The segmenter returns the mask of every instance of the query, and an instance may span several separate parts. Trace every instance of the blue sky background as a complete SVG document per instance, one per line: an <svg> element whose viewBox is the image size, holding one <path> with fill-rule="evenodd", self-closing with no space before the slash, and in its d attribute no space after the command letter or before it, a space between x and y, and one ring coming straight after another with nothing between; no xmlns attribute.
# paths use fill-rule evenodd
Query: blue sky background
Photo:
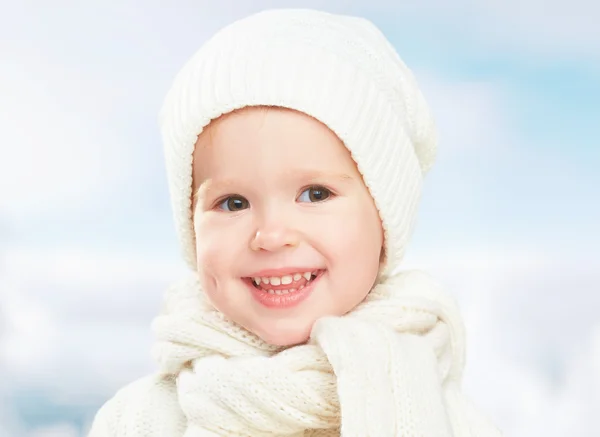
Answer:
<svg viewBox="0 0 600 437"><path fill-rule="evenodd" d="M459 299L468 330L468 362L465 389L508 435L521 437L600 436L597 414L600 408L600 265L596 251L600 244L600 191L598 130L600 126L600 6L590 0L552 1L407 1L403 2L281 1L201 1L112 1L79 3L60 1L0 2L0 298L0 435L14 437L71 437L83 435L96 409L118 388L152 370L150 321L156 315L165 287L184 273L172 225L156 115L174 75L195 50L216 30L235 19L270 6L317 7L334 12L363 15L378 24L414 72L438 120L440 137L438 161L427 178L418 225L406 259L406 267L423 267L439 277Z"/></svg>

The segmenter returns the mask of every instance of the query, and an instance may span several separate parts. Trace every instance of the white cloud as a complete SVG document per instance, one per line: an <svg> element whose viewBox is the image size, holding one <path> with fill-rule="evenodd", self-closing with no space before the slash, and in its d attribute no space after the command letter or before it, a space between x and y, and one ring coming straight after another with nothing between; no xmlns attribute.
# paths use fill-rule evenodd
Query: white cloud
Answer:
<svg viewBox="0 0 600 437"><path fill-rule="evenodd" d="M44 304L32 300L22 295L9 291L3 286L2 305L6 320L0 356L6 365L14 368L18 368L25 372L34 369L38 369L39 363L46 362L54 355L58 341L57 334L56 322Z"/></svg>
<svg viewBox="0 0 600 437"><path fill-rule="evenodd" d="M600 425L597 419L597 415L600 410L600 319L594 329L587 344L569 357L564 387L555 399L552 412L555 424L553 431L557 435L573 435L589 437L600 435Z"/></svg>
<svg viewBox="0 0 600 437"><path fill-rule="evenodd" d="M109 127L103 118L95 100L105 102L118 91L101 84L87 83L80 73L64 67L16 61L3 64L3 78L0 82L0 93L2 97L0 108L0 118L5 121L0 132L0 212L16 218L26 214L35 214L45 210L75 203L91 202L99 192L116 188L133 165L132 148L116 127Z"/></svg>
<svg viewBox="0 0 600 437"><path fill-rule="evenodd" d="M96 393L102 395L125 380L151 368L149 349L152 339L148 324L158 312L165 288L186 273L183 264L166 259L122 252L109 253L59 248L51 251L14 249L5 249L0 301L4 322L3 336L0 340L0 360L4 373L12 375L13 386L35 384L37 388L58 390L72 399Z"/></svg>
<svg viewBox="0 0 600 437"><path fill-rule="evenodd" d="M462 154L475 151L482 152L491 150L509 150L516 146L517 142L514 136L514 126L510 125L511 121L507 118L508 110L507 105L503 98L506 91L501 83L493 82L452 81L430 71L415 70L416 77L435 118L439 134L439 149L440 159L444 159L448 155Z"/></svg>
<svg viewBox="0 0 600 437"><path fill-rule="evenodd" d="M465 378L465 389L508 435L519 437L576 435L589 436L596 435L597 424L591 411L598 411L600 369L598 365L598 335L600 323L594 309L600 307L600 296L597 292L597 276L594 258L583 252L570 259L529 247L494 247L483 249L479 247L466 247L459 249L431 247L408 255L404 268L423 268L438 277L458 299L467 328L467 368Z"/></svg>

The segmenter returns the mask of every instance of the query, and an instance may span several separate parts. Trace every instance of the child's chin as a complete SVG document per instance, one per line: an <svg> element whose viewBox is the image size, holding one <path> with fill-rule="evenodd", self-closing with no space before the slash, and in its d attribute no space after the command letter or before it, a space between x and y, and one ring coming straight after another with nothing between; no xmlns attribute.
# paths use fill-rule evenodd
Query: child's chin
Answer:
<svg viewBox="0 0 600 437"><path fill-rule="evenodd" d="M305 327L298 326L288 327L278 327L273 326L269 327L264 327L265 329L256 333L262 340L271 345L282 347L289 347L305 343L308 341L310 334L311 326Z"/></svg>

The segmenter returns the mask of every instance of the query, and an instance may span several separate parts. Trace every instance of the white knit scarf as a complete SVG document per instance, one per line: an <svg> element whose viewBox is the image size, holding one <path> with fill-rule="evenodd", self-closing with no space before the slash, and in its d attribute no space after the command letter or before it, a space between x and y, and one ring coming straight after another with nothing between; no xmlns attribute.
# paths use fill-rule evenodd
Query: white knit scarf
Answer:
<svg viewBox="0 0 600 437"><path fill-rule="evenodd" d="M493 431L476 433L470 421L469 405L460 394L460 381L464 358L464 330L456 305L429 276L419 271L405 271L376 285L362 303L346 316L324 318L315 322L309 343L285 349L270 346L241 327L228 320L208 304L195 276L177 285L168 292L164 311L152 324L158 339L154 352L163 371L177 375L178 401L189 422L184 437L219 436L302 436L306 435L435 437L491 435Z"/></svg>

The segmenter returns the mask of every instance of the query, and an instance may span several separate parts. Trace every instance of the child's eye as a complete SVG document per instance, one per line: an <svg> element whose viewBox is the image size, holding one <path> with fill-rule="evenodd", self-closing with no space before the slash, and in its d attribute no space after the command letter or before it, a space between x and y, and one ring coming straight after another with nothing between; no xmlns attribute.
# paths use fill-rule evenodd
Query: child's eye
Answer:
<svg viewBox="0 0 600 437"><path fill-rule="evenodd" d="M302 192L298 198L298 201L303 202L319 202L325 200L331 196L331 191L324 187L320 186L314 186L308 188Z"/></svg>
<svg viewBox="0 0 600 437"><path fill-rule="evenodd" d="M229 196L221 201L218 205L218 208L224 211L233 212L243 210L249 208L249 202L244 197L238 196Z"/></svg>

